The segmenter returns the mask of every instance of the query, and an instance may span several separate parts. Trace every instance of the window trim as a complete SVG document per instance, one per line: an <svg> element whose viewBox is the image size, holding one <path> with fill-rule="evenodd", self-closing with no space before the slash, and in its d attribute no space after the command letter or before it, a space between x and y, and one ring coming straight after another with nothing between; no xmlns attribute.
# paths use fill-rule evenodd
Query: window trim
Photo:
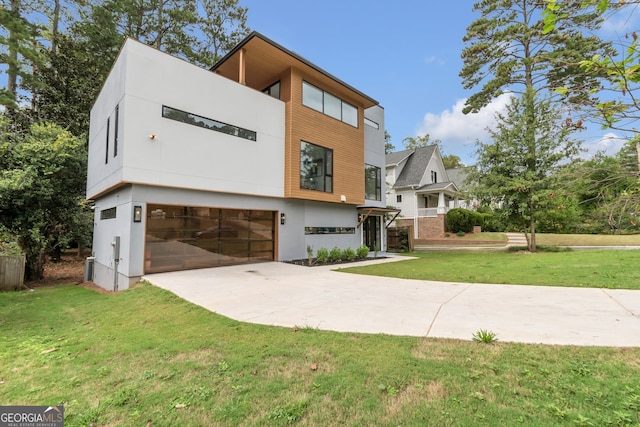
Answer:
<svg viewBox="0 0 640 427"><path fill-rule="evenodd" d="M117 157L118 153L118 136L119 114L119 103L115 108L114 130L114 138L113 157Z"/></svg>
<svg viewBox="0 0 640 427"><path fill-rule="evenodd" d="M261 91L264 93L276 99L281 99L281 90L282 86L280 80L278 80ZM278 95L277 97L272 94L272 89L277 86L278 88Z"/></svg>
<svg viewBox="0 0 640 427"><path fill-rule="evenodd" d="M378 130L379 130L379 124L376 122L366 117L364 117L364 123L369 126Z"/></svg>

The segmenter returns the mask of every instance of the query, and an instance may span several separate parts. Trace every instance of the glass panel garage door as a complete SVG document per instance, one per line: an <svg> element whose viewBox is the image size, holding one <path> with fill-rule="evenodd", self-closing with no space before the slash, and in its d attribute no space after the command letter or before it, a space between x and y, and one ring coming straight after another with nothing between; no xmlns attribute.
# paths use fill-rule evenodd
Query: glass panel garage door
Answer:
<svg viewBox="0 0 640 427"><path fill-rule="evenodd" d="M275 224L276 212L272 211L173 206L148 204L147 209L146 242L145 253L145 273L161 272L230 265L274 260L275 234Z"/></svg>

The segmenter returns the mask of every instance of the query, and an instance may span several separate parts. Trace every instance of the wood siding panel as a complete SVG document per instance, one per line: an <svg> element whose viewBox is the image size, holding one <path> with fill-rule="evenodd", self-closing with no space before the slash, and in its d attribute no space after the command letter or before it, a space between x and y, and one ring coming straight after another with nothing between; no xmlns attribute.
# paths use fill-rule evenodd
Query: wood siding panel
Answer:
<svg viewBox="0 0 640 427"><path fill-rule="evenodd" d="M297 69L292 68L289 88L291 96L287 103L286 115L287 119L285 175L285 196L300 199L341 203L341 196L345 195L347 204L359 205L364 203L364 133L363 106L355 102L347 93L331 92L345 101L354 104L358 109L358 129L324 114L302 105L302 81L304 80L325 90L325 87L311 76L304 76ZM300 188L300 144L302 140L333 150L333 193L328 193Z"/></svg>

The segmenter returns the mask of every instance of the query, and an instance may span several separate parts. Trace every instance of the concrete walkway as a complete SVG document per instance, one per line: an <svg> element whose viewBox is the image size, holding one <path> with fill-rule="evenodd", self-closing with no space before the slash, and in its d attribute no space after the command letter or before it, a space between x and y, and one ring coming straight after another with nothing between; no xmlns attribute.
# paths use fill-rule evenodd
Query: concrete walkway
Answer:
<svg viewBox="0 0 640 427"><path fill-rule="evenodd" d="M453 338L470 340L474 332L483 329L494 331L500 341L553 344L629 347L640 347L640 291L458 283L398 279L359 275L333 271L328 267L302 267L284 263L271 262L266 263L145 275L144 279L185 299L222 315L245 322L288 327L306 327L345 332L380 333L395 335ZM365 264L400 261L409 258L393 256L385 260L369 261Z"/></svg>

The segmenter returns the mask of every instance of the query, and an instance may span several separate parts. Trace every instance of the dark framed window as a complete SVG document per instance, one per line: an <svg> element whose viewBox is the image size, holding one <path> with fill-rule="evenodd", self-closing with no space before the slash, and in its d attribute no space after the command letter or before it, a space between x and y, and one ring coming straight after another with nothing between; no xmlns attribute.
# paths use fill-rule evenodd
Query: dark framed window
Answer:
<svg viewBox="0 0 640 427"><path fill-rule="evenodd" d="M397 195L396 197L396 201L397 203L401 203L402 201L402 195Z"/></svg>
<svg viewBox="0 0 640 427"><path fill-rule="evenodd" d="M330 227L305 227L305 235L322 234L355 234L355 227Z"/></svg>
<svg viewBox="0 0 640 427"><path fill-rule="evenodd" d="M114 139L113 156L116 157L118 153L118 138L119 116L119 105L116 105L115 111L114 126Z"/></svg>
<svg viewBox="0 0 640 427"><path fill-rule="evenodd" d="M106 132L106 140L105 159L105 164L108 164L109 154L109 149L110 129L110 118L107 119Z"/></svg>
<svg viewBox="0 0 640 427"><path fill-rule="evenodd" d="M370 200L374 200L381 201L381 169L382 168L367 164L365 166L365 198Z"/></svg>
<svg viewBox="0 0 640 427"><path fill-rule="evenodd" d="M114 219L116 218L116 206L111 208L101 210L100 214L100 218L101 220Z"/></svg>
<svg viewBox="0 0 640 427"><path fill-rule="evenodd" d="M211 130L253 141L257 141L257 136L256 132L221 122L208 118L190 113L167 106L163 106L162 111L162 117Z"/></svg>
<svg viewBox="0 0 640 427"><path fill-rule="evenodd" d="M365 117L364 119L364 123L367 125L376 129L379 129L379 124L376 122Z"/></svg>
<svg viewBox="0 0 640 427"><path fill-rule="evenodd" d="M300 188L305 189L332 193L333 189L333 150L322 147L305 141L301 141L300 148Z"/></svg>
<svg viewBox="0 0 640 427"><path fill-rule="evenodd" d="M358 108L327 92L303 80L302 101L303 105L313 109L357 128L358 126Z"/></svg>
<svg viewBox="0 0 640 427"><path fill-rule="evenodd" d="M280 89L281 85L279 81L270 86L263 90L263 93L267 94L277 99L280 99Z"/></svg>
<svg viewBox="0 0 640 427"><path fill-rule="evenodd" d="M435 171L431 171L431 179L432 183L435 183L439 182L437 180L437 172Z"/></svg>

